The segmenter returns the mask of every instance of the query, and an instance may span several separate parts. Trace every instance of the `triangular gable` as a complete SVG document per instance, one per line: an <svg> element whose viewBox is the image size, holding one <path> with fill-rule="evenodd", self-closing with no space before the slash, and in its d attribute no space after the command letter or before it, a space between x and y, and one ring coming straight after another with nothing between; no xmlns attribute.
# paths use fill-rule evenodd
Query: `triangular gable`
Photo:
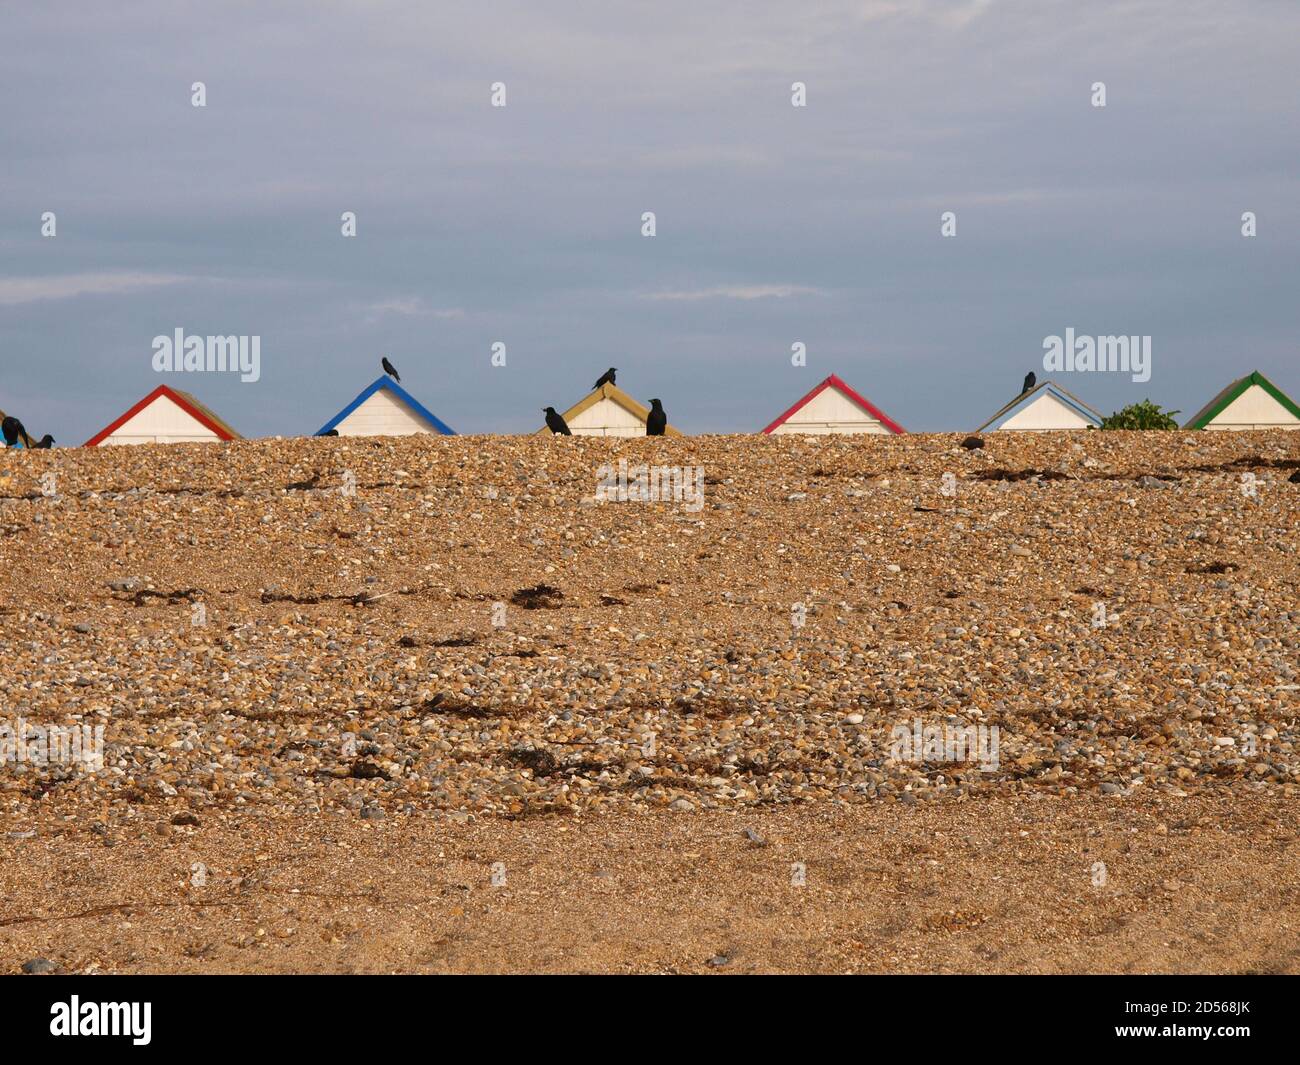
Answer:
<svg viewBox="0 0 1300 1065"><path fill-rule="evenodd" d="M630 414L644 427L651 410L639 402L629 394L611 383L607 383L594 390L567 410L561 413L575 435L596 435L583 432L582 426L574 427L572 422L578 420L580 416L603 401L609 402ZM670 424L665 427L665 436L680 436L685 435ZM546 435L550 433L549 428L543 427L533 435Z"/></svg>
<svg viewBox="0 0 1300 1065"><path fill-rule="evenodd" d="M1186 429L1203 429L1217 418L1252 387L1258 387L1300 422L1300 407L1263 375L1256 370L1249 374L1229 384L1184 425Z"/></svg>
<svg viewBox="0 0 1300 1065"><path fill-rule="evenodd" d="M976 433L988 430L995 431L1007 422L1045 396L1049 396L1064 407L1072 411L1087 424L1100 427L1103 419L1101 414L1058 385L1054 381L1048 380L1023 393L1005 405L989 419L975 430Z"/></svg>
<svg viewBox="0 0 1300 1065"><path fill-rule="evenodd" d="M826 389L834 389L890 433L899 434L906 432L901 426L858 393L835 374L831 374L761 431L765 434L771 434L779 427L788 421L797 413L820 396Z"/></svg>
<svg viewBox="0 0 1300 1065"><path fill-rule="evenodd" d="M189 393L173 389L166 385L160 386L87 441L83 446L97 446L146 409L161 399L167 399L223 441L242 439L239 433Z"/></svg>
<svg viewBox="0 0 1300 1065"><path fill-rule="evenodd" d="M443 435L458 435L451 428L434 415L397 383L387 376L382 376L361 392L354 400L322 427L315 435L323 435L336 427L356 411L380 390L386 390L421 420L427 423L434 432Z"/></svg>

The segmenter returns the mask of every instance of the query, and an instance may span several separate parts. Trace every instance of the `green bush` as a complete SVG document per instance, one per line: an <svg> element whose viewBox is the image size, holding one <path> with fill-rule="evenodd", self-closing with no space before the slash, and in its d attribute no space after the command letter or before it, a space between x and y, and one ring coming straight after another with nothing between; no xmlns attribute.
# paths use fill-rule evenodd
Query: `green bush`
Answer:
<svg viewBox="0 0 1300 1065"><path fill-rule="evenodd" d="M1140 403L1131 404L1103 419L1100 427L1104 430L1170 430L1180 428L1174 417L1179 411L1163 411L1148 399Z"/></svg>

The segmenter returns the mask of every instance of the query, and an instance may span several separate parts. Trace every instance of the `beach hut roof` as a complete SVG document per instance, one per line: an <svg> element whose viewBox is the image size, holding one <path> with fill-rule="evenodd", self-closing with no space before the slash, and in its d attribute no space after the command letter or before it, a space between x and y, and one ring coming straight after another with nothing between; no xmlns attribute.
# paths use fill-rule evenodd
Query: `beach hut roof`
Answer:
<svg viewBox="0 0 1300 1065"><path fill-rule="evenodd" d="M360 393L355 399L317 431L316 435L322 435L338 427L365 405L376 406L371 402L378 393L384 393L381 398L390 400L404 406L417 421L429 425L430 431L443 435L456 435L455 431L443 422L388 376L381 376ZM350 435L399 435L382 432L381 418L375 425L381 430L373 434L355 432ZM354 423L365 426L365 420L354 418Z"/></svg>
<svg viewBox="0 0 1300 1065"><path fill-rule="evenodd" d="M630 395L612 383L605 383L561 414L575 435L601 435L630 436L634 433L620 430L633 429L632 420L640 424L643 432L650 410ZM622 412L632 418L623 417L618 425L606 424L613 420L600 417L601 404L611 404L616 412ZM681 432L670 424L665 427L665 436L683 436ZM551 431L544 426L533 435L546 435Z"/></svg>
<svg viewBox="0 0 1300 1065"><path fill-rule="evenodd" d="M787 422L791 422L792 426L799 425L801 420L795 417L802 411L811 416L816 407L805 410L811 404L828 399L822 395L829 389L841 396L865 415L863 422L878 423L883 432L898 434L906 432L902 427L836 375L832 373L817 385L792 406L761 431L765 434L771 434ZM832 421L815 418L807 422L808 431L818 433L851 432L855 431L851 426L858 422Z"/></svg>
<svg viewBox="0 0 1300 1065"><path fill-rule="evenodd" d="M1013 429L1038 430L1083 428L1089 425L1099 427L1102 422L1102 415L1053 381L1047 379L1013 399L974 431L993 431L1006 427ZM1035 415L1026 415L1030 407L1038 408ZM1022 419L1020 424L1007 426L1018 417ZM1044 421L1048 424L1033 424Z"/></svg>
<svg viewBox="0 0 1300 1065"><path fill-rule="evenodd" d="M1300 424L1300 407L1261 373L1253 372L1229 384L1184 425L1186 429L1203 429L1212 424L1252 388L1259 388L1264 395L1280 406L1282 415L1277 422L1270 422L1266 424ZM1265 399L1263 404L1264 410L1255 410L1246 415L1251 420L1240 424L1251 426L1262 424L1254 415L1263 414L1268 417L1278 417L1278 412ZM1225 424L1233 424L1229 419L1223 419Z"/></svg>
<svg viewBox="0 0 1300 1065"><path fill-rule="evenodd" d="M221 441L242 439L241 435L209 408L187 392L161 385L88 440L83 446L97 446L112 436L131 437L132 433L120 431L126 428L149 408L160 402L168 402ZM140 439L173 435L169 432L140 434Z"/></svg>

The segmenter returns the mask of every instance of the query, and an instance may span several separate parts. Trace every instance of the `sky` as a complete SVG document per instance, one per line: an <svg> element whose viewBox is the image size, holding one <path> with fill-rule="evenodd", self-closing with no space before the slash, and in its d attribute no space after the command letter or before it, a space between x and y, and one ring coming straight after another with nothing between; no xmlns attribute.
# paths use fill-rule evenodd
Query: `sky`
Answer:
<svg viewBox="0 0 1300 1065"><path fill-rule="evenodd" d="M161 383L191 391L247 436L312 434L377 377L386 355L416 398L459 432L525 432L541 427L541 406L570 407L611 364L632 396L659 399L685 433L757 431L833 372L911 431L970 431L1017 394L1026 371L1043 376L1044 338L1062 334L1151 336L1151 375L1069 372L1053 377L1104 414L1147 397L1188 417L1229 381L1255 368L1300 397L1300 5L1291 0L872 0L584 2L140 2L7 4L0 13L0 408L63 445L80 444ZM261 376L154 372L153 337L175 333L260 336ZM342 213L356 213L356 237L342 235ZM806 345L807 365L791 365L792 344ZM806 107L792 106L793 83L806 85ZM943 212L956 215L956 235L941 235ZM1242 236L1245 211L1255 213L1257 235ZM207 106L193 106L193 83L203 82ZM505 107L492 106L493 83L505 85ZM506 365L491 365L495 342L505 343ZM643 213L655 213L655 236L643 236Z"/></svg>

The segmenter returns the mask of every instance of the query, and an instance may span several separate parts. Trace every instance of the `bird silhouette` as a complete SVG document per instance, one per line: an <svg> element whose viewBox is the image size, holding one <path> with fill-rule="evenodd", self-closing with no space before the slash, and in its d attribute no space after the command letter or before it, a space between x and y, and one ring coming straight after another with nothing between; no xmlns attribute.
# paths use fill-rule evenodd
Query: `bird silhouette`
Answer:
<svg viewBox="0 0 1300 1065"><path fill-rule="evenodd" d="M55 441L51 434L46 434L35 446L41 449L48 449L52 447Z"/></svg>
<svg viewBox="0 0 1300 1065"><path fill-rule="evenodd" d="M387 358L386 356L381 359L382 367L386 374L391 375L394 379L400 383L400 376L395 368Z"/></svg>
<svg viewBox="0 0 1300 1065"><path fill-rule="evenodd" d="M600 389L604 384L608 383L612 385L615 383L616 368L611 367L597 380L593 387L593 390Z"/></svg>
<svg viewBox="0 0 1300 1065"><path fill-rule="evenodd" d="M337 429L330 429L325 432L319 435L330 437L337 437L340 435Z"/></svg>
<svg viewBox="0 0 1300 1065"><path fill-rule="evenodd" d="M660 400L656 398L651 400L651 409L646 421L646 436L664 436L667 423L667 417Z"/></svg>
<svg viewBox="0 0 1300 1065"><path fill-rule="evenodd" d="M1022 388L1022 394L1026 393L1036 385L1036 377L1035 373L1031 371L1025 376Z"/></svg>
<svg viewBox="0 0 1300 1065"><path fill-rule="evenodd" d="M552 407L547 407L543 408L546 415L546 423L552 434L565 435L572 435L571 431L562 415L561 415Z"/></svg>

